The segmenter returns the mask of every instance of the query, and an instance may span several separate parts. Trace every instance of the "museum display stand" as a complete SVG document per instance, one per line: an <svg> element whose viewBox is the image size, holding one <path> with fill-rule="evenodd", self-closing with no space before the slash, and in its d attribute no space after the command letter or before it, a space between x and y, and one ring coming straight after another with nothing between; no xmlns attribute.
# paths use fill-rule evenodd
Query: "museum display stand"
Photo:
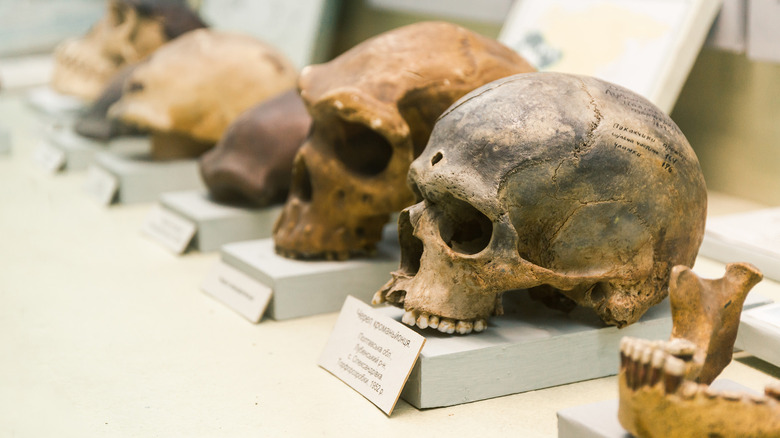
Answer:
<svg viewBox="0 0 780 438"><path fill-rule="evenodd" d="M3 126L0 126L0 156L7 155L11 153L12 147L12 140L11 133L8 129Z"/></svg>
<svg viewBox="0 0 780 438"><path fill-rule="evenodd" d="M223 245L228 243L266 238L271 236L273 224L281 210L281 206L259 207L221 204L212 200L207 192L195 190L162 193L159 198L158 207L147 217L143 230L157 241L176 253L181 253L188 249L198 250L202 252L216 251ZM187 236L183 230L189 227L194 229L192 235Z"/></svg>
<svg viewBox="0 0 780 438"><path fill-rule="evenodd" d="M740 321L739 331L734 346L776 366L780 367L780 302L754 309L744 311Z"/></svg>
<svg viewBox="0 0 780 438"><path fill-rule="evenodd" d="M558 438L628 438L633 437L621 425L617 417L619 400L615 399L602 401L560 410L557 415L558 419ZM759 393L728 379L717 379L709 387L719 391L732 391L746 393L759 394Z"/></svg>
<svg viewBox="0 0 780 438"><path fill-rule="evenodd" d="M201 178L197 159L187 159L167 161L154 161L148 154L138 155L119 155L106 152L96 154L94 162L88 167L87 183L85 185L86 192L98 202L105 205L116 203L124 204L155 201L164 192L187 190L206 190Z"/></svg>
<svg viewBox="0 0 780 438"><path fill-rule="evenodd" d="M370 302L375 292L390 279L390 272L398 268L400 253L395 225L387 225L383 231L383 239L378 243L376 255L370 258L361 258L343 261L312 261L289 259L276 254L272 238L226 244L220 249L220 260L210 273L202 286L203 290L253 322L259 322L264 309L258 309L255 303L258 295L268 296L270 300L267 311L268 318L281 320L338 311L347 296L351 295L365 302ZM235 271L250 279L254 292L236 286ZM249 305L251 310L243 310Z"/></svg>
<svg viewBox="0 0 780 438"><path fill-rule="evenodd" d="M39 113L52 120L61 122L75 118L78 114L86 109L88 105L85 101L77 97L62 94L45 85L33 89L28 92L26 98L28 104Z"/></svg>
<svg viewBox="0 0 780 438"><path fill-rule="evenodd" d="M43 169L49 172L86 170L89 165L93 163L97 154L104 152L115 155L128 157L141 156L150 152L151 148L150 139L146 136L135 136L119 137L107 142L96 141L75 133L70 124L55 124L48 127L35 152L35 160Z"/></svg>

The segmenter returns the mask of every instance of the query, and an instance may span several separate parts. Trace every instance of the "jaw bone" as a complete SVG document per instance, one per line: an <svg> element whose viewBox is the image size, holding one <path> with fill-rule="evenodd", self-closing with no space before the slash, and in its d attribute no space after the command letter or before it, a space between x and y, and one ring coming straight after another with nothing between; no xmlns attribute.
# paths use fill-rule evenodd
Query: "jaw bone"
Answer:
<svg viewBox="0 0 780 438"><path fill-rule="evenodd" d="M738 393L713 391L708 385L730 361L744 299L751 288L761 280L762 274L752 265L741 263L727 265L725 277L715 280L701 279L688 268L677 265L672 271L669 294L672 307L673 331L669 341L649 341L626 337L621 341L620 352L621 362L619 376L620 403L618 416L622 426L637 437L688 436L780 436L780 386L769 386L762 397Z"/></svg>

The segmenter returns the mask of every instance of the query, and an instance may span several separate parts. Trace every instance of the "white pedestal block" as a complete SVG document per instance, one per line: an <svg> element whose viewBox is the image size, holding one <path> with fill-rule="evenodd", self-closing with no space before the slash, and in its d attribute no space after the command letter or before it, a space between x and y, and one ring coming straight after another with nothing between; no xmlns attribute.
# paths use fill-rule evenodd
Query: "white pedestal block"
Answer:
<svg viewBox="0 0 780 438"><path fill-rule="evenodd" d="M624 430L618 419L618 409L619 403L618 399L613 399L565 409L558 412L558 438L629 438L633 436ZM714 389L721 391L733 391L756 394L755 392L744 386L727 379L721 379L713 382L710 386Z"/></svg>
<svg viewBox="0 0 780 438"><path fill-rule="evenodd" d="M62 121L71 120L88 107L88 103L77 97L61 94L55 91L48 86L42 86L31 90L27 96L27 101L30 106L42 114L55 120Z"/></svg>
<svg viewBox="0 0 780 438"><path fill-rule="evenodd" d="M398 244L396 226L391 224L385 228L382 241L378 244L376 257L343 261L304 261L285 258L275 253L273 238L235 243L224 245L221 250L221 262L226 264L240 271L257 282L271 289L273 295L266 314L271 318L280 320L338 311L342 306L347 296L351 295L365 302L370 302L375 292L390 279L390 272L398 268L400 260L400 249ZM233 307L226 299L220 299L227 305Z"/></svg>
<svg viewBox="0 0 780 438"><path fill-rule="evenodd" d="M776 366L780 366L780 304L770 304L743 312L735 345L736 347Z"/></svg>
<svg viewBox="0 0 780 438"><path fill-rule="evenodd" d="M160 197L160 206L184 218L196 225L196 233L190 247L204 252L218 250L221 246L229 243L267 238L271 236L273 224L281 210L281 206L275 206L264 208L255 208L231 206L217 203L211 200L206 191L193 190L187 191L163 193Z"/></svg>
<svg viewBox="0 0 780 438"><path fill-rule="evenodd" d="M51 128L45 137L46 147L50 147L60 151L64 159L63 164L58 170L76 171L85 170L94 160L98 153L105 152L119 156L132 157L140 157L150 154L151 144L148 136L138 136L120 137L107 142L96 141L76 134L70 125L62 126L57 125Z"/></svg>
<svg viewBox="0 0 780 438"><path fill-rule="evenodd" d="M98 153L92 165L115 177L117 184L117 191L112 201L122 203L151 202L157 200L160 195L165 192L188 190L206 190L200 176L197 159L166 161L160 162L151 160L148 156L125 156L108 153Z"/></svg>
<svg viewBox="0 0 780 438"><path fill-rule="evenodd" d="M426 337L427 341L401 395L407 402L420 409L454 405L506 395L613 375L619 371L619 340L625 336L653 339L667 339L671 331L671 316L668 299L651 309L636 323L622 329L604 326L597 316L587 309L577 308L568 315L552 309L530 299L526 293L520 291L506 294L504 299L506 315L491 318L487 331L463 336L441 334L432 329L417 330ZM380 310L400 321L402 309L387 307ZM744 308L767 302L763 297L753 296Z"/></svg>

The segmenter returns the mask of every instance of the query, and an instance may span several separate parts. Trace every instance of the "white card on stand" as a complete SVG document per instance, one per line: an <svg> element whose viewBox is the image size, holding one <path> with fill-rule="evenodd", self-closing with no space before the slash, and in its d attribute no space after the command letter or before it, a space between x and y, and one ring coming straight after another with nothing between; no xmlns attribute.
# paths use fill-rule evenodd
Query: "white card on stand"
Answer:
<svg viewBox="0 0 780 438"><path fill-rule="evenodd" d="M146 219L142 227L142 232L168 249L176 254L180 254L184 253L195 235L197 228L194 223L159 205L155 205Z"/></svg>
<svg viewBox="0 0 780 438"><path fill-rule="evenodd" d="M333 331L317 365L325 369L361 394L388 415L391 415L406 382L425 342L425 338L413 330L392 318L375 311L372 307L353 297L348 295Z"/></svg>
<svg viewBox="0 0 780 438"><path fill-rule="evenodd" d="M254 323L258 323L264 314L272 296L272 289L220 260L208 275L201 286L202 290Z"/></svg>

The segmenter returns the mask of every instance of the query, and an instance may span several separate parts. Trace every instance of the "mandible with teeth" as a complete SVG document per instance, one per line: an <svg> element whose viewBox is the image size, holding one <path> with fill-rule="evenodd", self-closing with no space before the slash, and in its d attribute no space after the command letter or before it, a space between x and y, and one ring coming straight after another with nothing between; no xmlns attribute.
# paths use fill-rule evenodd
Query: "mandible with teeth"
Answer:
<svg viewBox="0 0 780 438"><path fill-rule="evenodd" d="M383 227L391 214L415 202L415 197L405 183L409 165L425 146L436 118L460 97L477 87L496 79L514 74L533 71L532 67L512 50L496 41L449 23L423 22L392 30L361 43L328 63L304 68L299 79L300 93L313 120L311 135L296 155L289 198L274 229L275 248L279 254L294 258L317 258L342 259L371 253L380 239Z"/></svg>
<svg viewBox="0 0 780 438"><path fill-rule="evenodd" d="M692 266L703 236L706 211L706 188L698 160L683 134L669 117L644 98L620 86L589 77L557 73L531 73L497 80L464 96L438 119L426 149L410 166L409 183L423 201L404 210L398 218L402 257L400 269L392 273L392 279L375 295L374 303L387 302L406 308L404 323L451 333L485 329L488 317L501 313L501 294L507 290L526 289L546 304L566 310L578 305L592 308L605 323L621 327L637 321L648 308L664 299L672 265Z"/></svg>

